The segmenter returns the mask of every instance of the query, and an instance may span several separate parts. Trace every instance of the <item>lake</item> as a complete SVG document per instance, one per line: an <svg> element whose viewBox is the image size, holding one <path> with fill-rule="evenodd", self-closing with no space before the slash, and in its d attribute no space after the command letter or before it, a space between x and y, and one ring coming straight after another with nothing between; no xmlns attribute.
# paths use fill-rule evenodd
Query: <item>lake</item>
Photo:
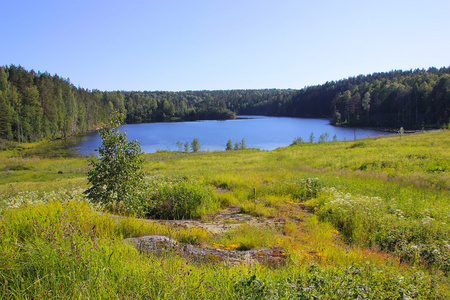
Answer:
<svg viewBox="0 0 450 300"><path fill-rule="evenodd" d="M210 151L225 150L227 141L231 139L234 144L244 139L248 148L257 148L263 150L272 150L290 145L296 137L301 137L306 143L313 132L316 143L321 134L329 133L328 141L332 141L334 135L340 140L352 140L372 136L387 135L388 133L380 131L364 129L343 128L330 125L329 120L323 119L255 116L241 116L237 119L221 121L210 120L204 121L184 122L128 124L120 127L120 131L126 131L128 139L132 140L136 139L140 140L142 152L153 153L160 150L175 151L180 151L184 149L177 146L179 140L183 145L187 142L191 143L194 138L199 138L201 149ZM101 140L98 133L90 133L77 138L77 143L72 147L80 154L86 156L92 155L101 144Z"/></svg>

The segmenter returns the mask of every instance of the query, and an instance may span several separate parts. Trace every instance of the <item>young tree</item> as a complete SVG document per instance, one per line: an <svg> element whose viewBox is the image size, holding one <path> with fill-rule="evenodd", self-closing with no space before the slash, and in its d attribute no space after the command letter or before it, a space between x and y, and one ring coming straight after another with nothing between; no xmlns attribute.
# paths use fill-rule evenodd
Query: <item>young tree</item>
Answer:
<svg viewBox="0 0 450 300"><path fill-rule="evenodd" d="M181 152L182 152L183 145L181 141L177 141L176 146L178 147L178 151Z"/></svg>
<svg viewBox="0 0 450 300"><path fill-rule="evenodd" d="M303 137L299 137L299 136L295 138L291 144L292 145L296 145L304 143L303 139L301 138Z"/></svg>
<svg viewBox="0 0 450 300"><path fill-rule="evenodd" d="M322 143L325 142L325 134L322 134L319 136L318 143Z"/></svg>
<svg viewBox="0 0 450 300"><path fill-rule="evenodd" d="M143 174L142 169L143 159L139 141L129 141L126 136L126 133L118 130L119 126L123 123L125 116L117 111L113 111L110 122L100 130L100 136L102 139L102 145L98 148L99 157L90 159L91 170L88 173L88 177L89 183L93 185L84 192L94 203L99 203L107 205L107 207L123 212L139 213L140 204L139 195L142 191L142 184Z"/></svg>
<svg viewBox="0 0 450 300"><path fill-rule="evenodd" d="M198 138L194 138L191 144L192 153L193 152L198 152L200 150L201 146Z"/></svg>
<svg viewBox="0 0 450 300"><path fill-rule="evenodd" d="M229 139L226 145L226 149L227 151L232 150L233 150L233 145L231 139Z"/></svg>
<svg viewBox="0 0 450 300"><path fill-rule="evenodd" d="M187 141L184 145L184 150L185 152L189 152L189 144Z"/></svg>
<svg viewBox="0 0 450 300"><path fill-rule="evenodd" d="M247 149L247 146L244 138L243 138L240 143L240 149L243 150Z"/></svg>

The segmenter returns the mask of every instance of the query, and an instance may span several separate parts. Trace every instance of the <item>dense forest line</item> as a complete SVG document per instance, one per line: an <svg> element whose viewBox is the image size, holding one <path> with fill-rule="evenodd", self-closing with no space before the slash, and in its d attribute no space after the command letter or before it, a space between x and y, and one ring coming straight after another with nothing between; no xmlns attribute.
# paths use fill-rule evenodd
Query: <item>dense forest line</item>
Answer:
<svg viewBox="0 0 450 300"><path fill-rule="evenodd" d="M36 73L32 71L27 71L21 67L12 66L8 67L0 67L0 138L22 142L49 139L64 138L82 132L93 130L100 124L107 121L113 108L123 106L123 95L114 92L108 93L103 93L99 91L89 91L85 89L75 87L67 80L56 75L52 76L47 73Z"/></svg>
<svg viewBox="0 0 450 300"><path fill-rule="evenodd" d="M419 69L407 71L395 71L358 76L309 87L299 90L281 90L277 89L167 92L135 92L119 91L105 92L74 87L70 80L54 75L26 70L20 66L10 66L0 67L0 139L23 141L63 138L79 133L93 130L108 120L112 111L117 110L126 114L127 123L175 121L210 119L231 119L237 114L301 117L315 117L332 119L335 124L353 126L390 127L403 127L413 129L439 127L450 122L450 68L441 68Z"/></svg>

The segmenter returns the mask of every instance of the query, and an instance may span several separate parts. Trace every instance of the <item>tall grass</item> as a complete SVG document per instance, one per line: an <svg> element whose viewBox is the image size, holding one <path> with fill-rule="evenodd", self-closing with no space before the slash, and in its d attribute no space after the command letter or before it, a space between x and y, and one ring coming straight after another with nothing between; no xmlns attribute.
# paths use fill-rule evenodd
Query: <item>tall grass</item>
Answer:
<svg viewBox="0 0 450 300"><path fill-rule="evenodd" d="M435 207L426 208L426 204L414 209L415 203L421 200L390 199L387 201L378 197L371 197L341 193L332 188L324 191L317 203L317 214L321 220L331 222L343 235L348 241L358 243L367 247L378 247L382 250L396 253L402 260L415 264L419 263L440 269L448 274L450 270L450 229L448 225L449 213L448 207L444 210L438 211Z"/></svg>
<svg viewBox="0 0 450 300"><path fill-rule="evenodd" d="M136 298L167 299L253 299L276 298L282 299L303 298L308 299L313 296L351 298L356 296L370 298L386 297L437 298L445 296L439 287L439 282L434 283L428 275L419 271L398 271L394 268L373 266L369 264L349 266L301 265L291 264L283 268L273 269L261 266L250 267L242 266L231 267L210 263L194 263L171 252L161 256L140 254L135 248L123 241L122 237L128 235L131 227L134 235L142 230L137 223L125 223L97 213L85 202L78 200L71 200L66 202L54 201L40 205L8 210L4 213L1 223L0 266L1 299L53 298L58 299L72 299L87 298L91 299Z"/></svg>
<svg viewBox="0 0 450 300"><path fill-rule="evenodd" d="M162 177L147 178L145 203L144 204L144 214L153 217L167 219L181 219L198 218L204 215L208 212L215 211L220 207L220 202L215 199L213 192L209 189L189 181L186 178L170 179Z"/></svg>

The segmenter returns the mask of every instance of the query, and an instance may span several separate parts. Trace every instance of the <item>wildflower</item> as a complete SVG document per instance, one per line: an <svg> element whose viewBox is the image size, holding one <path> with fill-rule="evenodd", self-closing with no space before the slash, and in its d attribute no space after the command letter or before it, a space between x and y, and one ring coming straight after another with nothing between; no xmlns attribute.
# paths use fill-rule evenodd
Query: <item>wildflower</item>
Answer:
<svg viewBox="0 0 450 300"><path fill-rule="evenodd" d="M423 217L422 222L424 224L429 224L435 220L435 219L428 216L424 218Z"/></svg>

